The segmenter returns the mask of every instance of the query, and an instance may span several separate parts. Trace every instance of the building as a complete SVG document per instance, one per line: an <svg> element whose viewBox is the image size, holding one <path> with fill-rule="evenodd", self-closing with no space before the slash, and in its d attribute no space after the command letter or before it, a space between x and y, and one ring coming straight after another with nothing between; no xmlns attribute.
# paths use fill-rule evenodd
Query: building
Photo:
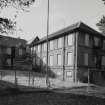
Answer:
<svg viewBox="0 0 105 105"><path fill-rule="evenodd" d="M16 58L19 57L21 58L26 52L26 41L22 39L18 38L16 38L5 36L0 35L0 68L2 69L6 69L13 68L15 61Z"/></svg>
<svg viewBox="0 0 105 105"><path fill-rule="evenodd" d="M87 81L94 83L101 83L105 82L105 36L91 28L85 24L81 22L79 22L77 23L72 25L68 27L58 31L48 36L48 67L52 72L54 72L58 79L74 82L89 82ZM42 69L43 71L45 64L46 66L46 54L47 48L46 39L47 37L45 37L41 39L37 38L30 44L31 50L31 52L33 56L33 67L34 67L36 71L40 69L41 70Z"/></svg>

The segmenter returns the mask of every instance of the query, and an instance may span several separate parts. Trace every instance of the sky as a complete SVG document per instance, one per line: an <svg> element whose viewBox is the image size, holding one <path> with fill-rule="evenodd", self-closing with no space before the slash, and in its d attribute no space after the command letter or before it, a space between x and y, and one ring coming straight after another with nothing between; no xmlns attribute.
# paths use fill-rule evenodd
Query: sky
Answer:
<svg viewBox="0 0 105 105"><path fill-rule="evenodd" d="M48 1L50 1L50 9L49 26L49 34L50 34L63 28L71 25L79 21L81 21L93 28L97 30L98 32L98 28L96 27L96 23L100 20L103 15L105 15L105 6L102 1L103 0L50 0ZM32 41L37 35L40 39L41 38L46 35L47 25L47 2L48 0L42 0L36 0L34 4L30 8L30 12L21 12L23 11L18 12L18 14L17 19L16 17L17 25L17 29L18 31L13 35L9 35L11 36L23 38L27 40L28 41ZM11 7L10 7L6 9L5 9L1 12L1 16L8 17L14 19L14 14L16 14L17 13L16 10Z"/></svg>

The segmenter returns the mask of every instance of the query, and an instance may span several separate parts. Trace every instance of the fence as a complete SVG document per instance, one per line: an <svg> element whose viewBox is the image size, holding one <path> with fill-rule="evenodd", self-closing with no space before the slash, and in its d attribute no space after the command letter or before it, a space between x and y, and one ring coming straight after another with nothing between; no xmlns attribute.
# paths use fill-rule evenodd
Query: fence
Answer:
<svg viewBox="0 0 105 105"><path fill-rule="evenodd" d="M32 71L23 71L9 70L0 70L0 80L6 81L19 85L27 86L34 87L46 87L46 79L44 75L42 74L37 73Z"/></svg>

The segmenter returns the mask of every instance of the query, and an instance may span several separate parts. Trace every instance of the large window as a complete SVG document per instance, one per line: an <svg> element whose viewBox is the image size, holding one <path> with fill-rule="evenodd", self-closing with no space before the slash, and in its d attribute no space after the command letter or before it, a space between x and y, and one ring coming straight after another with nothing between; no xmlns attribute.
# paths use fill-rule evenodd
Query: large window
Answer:
<svg viewBox="0 0 105 105"><path fill-rule="evenodd" d="M57 54L57 65L61 65L62 63L61 54Z"/></svg>
<svg viewBox="0 0 105 105"><path fill-rule="evenodd" d="M73 54L70 52L68 52L67 55L67 65L73 65Z"/></svg>
<svg viewBox="0 0 105 105"><path fill-rule="evenodd" d="M53 66L53 55L50 55L49 60L49 65L52 66Z"/></svg>
<svg viewBox="0 0 105 105"><path fill-rule="evenodd" d="M85 53L84 56L84 65L88 66L88 53Z"/></svg>
<svg viewBox="0 0 105 105"><path fill-rule="evenodd" d="M102 66L105 66L105 56L102 56Z"/></svg>
<svg viewBox="0 0 105 105"><path fill-rule="evenodd" d="M43 45L43 51L47 51L47 44L45 42Z"/></svg>
<svg viewBox="0 0 105 105"><path fill-rule="evenodd" d="M45 66L46 62L46 57L43 57L43 63Z"/></svg>
<svg viewBox="0 0 105 105"><path fill-rule="evenodd" d="M50 41L50 50L53 50L53 41Z"/></svg>
<svg viewBox="0 0 105 105"><path fill-rule="evenodd" d="M58 38L57 42L57 46L58 48L62 48L62 38Z"/></svg>
<svg viewBox="0 0 105 105"><path fill-rule="evenodd" d="M40 45L38 45L37 48L38 52L40 52Z"/></svg>
<svg viewBox="0 0 105 105"><path fill-rule="evenodd" d="M70 34L69 33L67 41L68 45L72 45L73 43L73 36L74 35Z"/></svg>
<svg viewBox="0 0 105 105"><path fill-rule="evenodd" d="M87 33L85 36L85 45L88 46L89 46L89 35Z"/></svg>
<svg viewBox="0 0 105 105"><path fill-rule="evenodd" d="M94 44L95 46L99 46L99 38L98 37L94 37Z"/></svg>

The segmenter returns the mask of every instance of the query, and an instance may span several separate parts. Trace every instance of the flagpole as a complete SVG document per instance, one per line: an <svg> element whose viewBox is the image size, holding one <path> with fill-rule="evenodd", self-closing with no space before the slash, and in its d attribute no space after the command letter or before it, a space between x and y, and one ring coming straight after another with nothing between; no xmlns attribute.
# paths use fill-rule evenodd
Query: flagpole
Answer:
<svg viewBox="0 0 105 105"><path fill-rule="evenodd" d="M47 6L47 40L46 38L47 46L47 59L46 57L47 61L47 63L46 66L47 64L46 70L47 74L46 72L46 84L48 88L50 87L50 83L48 73L48 41L49 29L49 0L46 2L48 3Z"/></svg>

